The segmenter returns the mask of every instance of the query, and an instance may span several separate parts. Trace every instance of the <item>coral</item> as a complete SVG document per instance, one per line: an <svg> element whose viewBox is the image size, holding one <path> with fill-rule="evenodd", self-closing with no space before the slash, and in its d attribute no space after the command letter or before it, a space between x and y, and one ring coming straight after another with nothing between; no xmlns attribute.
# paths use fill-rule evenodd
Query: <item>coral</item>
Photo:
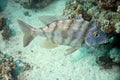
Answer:
<svg viewBox="0 0 120 80"><path fill-rule="evenodd" d="M109 39L109 43L105 44L106 45L102 45L97 49L96 56L96 62L104 68L106 69L111 68L113 67L111 66L115 66L120 67L120 53L119 55L120 51L119 48L120 50L120 42L119 44L120 39L120 35L111 35L111 37Z"/></svg>
<svg viewBox="0 0 120 80"><path fill-rule="evenodd" d="M96 59L96 63L100 65L101 66L103 67L101 68L107 69L111 69L113 65L116 65L116 63L114 63L110 57L106 56L101 56L97 58Z"/></svg>
<svg viewBox="0 0 120 80"><path fill-rule="evenodd" d="M87 10L88 10L90 6L92 8L94 4L93 4L88 0L88 2L87 0L85 4L84 2L86 1L82 0L71 0L67 2L66 5L65 9L63 11L63 15L68 17L69 18L75 18L79 16L80 17L84 18L86 20L90 21L92 17L92 15L91 14L87 14ZM94 3L94 1L92 2Z"/></svg>
<svg viewBox="0 0 120 80"><path fill-rule="evenodd" d="M118 0L99 0L99 4L101 7L102 8L106 10L117 11L117 8L120 3L120 1Z"/></svg>
<svg viewBox="0 0 120 80"><path fill-rule="evenodd" d="M120 53L119 55L120 51L120 50L115 48L114 47L111 51L110 49L110 58L114 61L112 62L120 63Z"/></svg>
<svg viewBox="0 0 120 80"><path fill-rule="evenodd" d="M17 77L18 75L26 70L27 69L25 68L30 69L30 66L27 64L19 60L14 61L14 58L11 56L7 54L2 54L4 53L0 52L0 80L17 80Z"/></svg>
<svg viewBox="0 0 120 80"><path fill-rule="evenodd" d="M118 33L120 33L120 22L119 22L115 24L115 31Z"/></svg>
<svg viewBox="0 0 120 80"><path fill-rule="evenodd" d="M119 34L120 32L120 24L119 26L120 22L119 24L120 20L120 1L118 0L98 0L100 1L96 0L71 0L67 2L66 5L66 6L63 12L63 15L68 17L69 18L77 18L75 17L79 16L83 18L88 21L93 21L99 23L101 29L105 32L109 34Z"/></svg>
<svg viewBox="0 0 120 80"><path fill-rule="evenodd" d="M24 8L29 8L27 9L34 8L43 8L50 4L50 3L54 1L55 0L13 0L16 2L21 4Z"/></svg>
<svg viewBox="0 0 120 80"><path fill-rule="evenodd" d="M101 12L97 12L96 15L95 14L92 20L98 22L100 25L102 30L107 33L112 34L119 34L120 32L119 28L120 29L119 23L120 19L120 14L117 12L107 11L103 11Z"/></svg>
<svg viewBox="0 0 120 80"><path fill-rule="evenodd" d="M119 48L120 44L120 41L119 43L120 39L120 0L69 0L66 4L66 6L63 12L63 15L69 18L76 18L77 16L81 17L86 20L91 22L95 22L99 24L101 26L99 26L102 30L103 31L108 34L109 43L101 45L97 48L97 51L95 55L96 57L96 61L97 63L105 68L111 68L115 65L120 67L120 49L119 51L120 47Z"/></svg>
<svg viewBox="0 0 120 80"><path fill-rule="evenodd" d="M119 63L120 59L119 60L120 56L118 57L117 55L119 54L115 55L115 53L113 57L112 55L112 57L108 55L109 56L105 55L97 57L96 58L96 63L101 66L102 69L111 69L115 67L116 67L120 68L120 61ZM116 49L115 48L115 50L116 50ZM113 55L113 52L112 53ZM115 58L115 59L114 60L114 58Z"/></svg>
<svg viewBox="0 0 120 80"><path fill-rule="evenodd" d="M75 18L76 16L77 15L82 14L83 10L83 9L82 5L78 5L78 4L75 0L74 2L70 2L66 3L66 6L63 12L63 15L68 17L69 18Z"/></svg>
<svg viewBox="0 0 120 80"><path fill-rule="evenodd" d="M117 12L120 13L120 4L117 9Z"/></svg>
<svg viewBox="0 0 120 80"><path fill-rule="evenodd" d="M119 20L120 14L112 12L102 11L100 14L99 12L95 14L92 20L93 21L94 21L98 22L101 27L102 30L107 33L113 33L111 34L116 33L115 23L119 22Z"/></svg>
<svg viewBox="0 0 120 80"><path fill-rule="evenodd" d="M7 18L1 17L0 18L0 30L2 30L2 36L4 40L9 40L10 36L11 38L12 32L8 25L7 24Z"/></svg>
<svg viewBox="0 0 120 80"><path fill-rule="evenodd" d="M120 42L119 44L120 38L120 34L116 35L115 35L112 40L111 42L113 43L111 43L112 47L109 51L110 58L112 58L114 62L120 63Z"/></svg>
<svg viewBox="0 0 120 80"><path fill-rule="evenodd" d="M3 40L9 40L10 36L11 38L12 33L9 27L10 26L5 26L4 25L2 34Z"/></svg>
<svg viewBox="0 0 120 80"><path fill-rule="evenodd" d="M0 16L0 30L3 30L3 28L6 24L5 18L2 16Z"/></svg>

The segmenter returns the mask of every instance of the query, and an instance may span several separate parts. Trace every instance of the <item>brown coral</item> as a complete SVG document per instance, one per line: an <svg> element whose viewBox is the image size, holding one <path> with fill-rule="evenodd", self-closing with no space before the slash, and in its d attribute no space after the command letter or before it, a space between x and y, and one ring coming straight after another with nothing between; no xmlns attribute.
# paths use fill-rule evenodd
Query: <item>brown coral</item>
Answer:
<svg viewBox="0 0 120 80"><path fill-rule="evenodd" d="M1 31L6 24L6 21L4 17L2 16L0 16L0 29Z"/></svg>
<svg viewBox="0 0 120 80"><path fill-rule="evenodd" d="M120 3L120 0L100 0L99 3L103 9L107 10L116 11L117 11L117 8Z"/></svg>
<svg viewBox="0 0 120 80"><path fill-rule="evenodd" d="M16 62L13 57L2 53L1 51L0 53L0 80L14 80L15 77L17 77L17 75L14 75L12 74L16 74L16 72L19 68L20 67L16 64L17 60ZM24 68L23 67L24 71L27 70L31 69L30 68L30 66L28 64L24 63L23 62ZM17 74L19 73L18 71ZM15 78L15 80L16 80L16 79Z"/></svg>
<svg viewBox="0 0 120 80"><path fill-rule="evenodd" d="M107 33L112 34L116 34L120 33L119 27L120 27L118 24L120 20L120 14L117 12L105 11L100 12L102 13L97 12L99 13L96 13L96 15L94 15L93 21L95 21L99 23L101 27L102 30Z"/></svg>
<svg viewBox="0 0 120 80"><path fill-rule="evenodd" d="M63 15L68 17L69 18L76 18L76 16L79 16L83 18L84 20L91 21L99 23L101 29L105 32L111 34L119 34L120 32L120 22L119 24L120 20L120 0L98 0L100 1L96 0L85 0L87 1L83 0L70 0L67 4L66 2L66 7L63 12Z"/></svg>
<svg viewBox="0 0 120 80"><path fill-rule="evenodd" d="M66 3L66 7L63 11L63 15L69 18L75 18L77 15L82 14L83 10L83 7L80 5L75 1L74 1L69 4Z"/></svg>
<svg viewBox="0 0 120 80"><path fill-rule="evenodd" d="M0 60L1 58L0 63L0 80L13 80L13 78L11 74L11 70L12 71L16 70L16 66L15 65L12 57L10 57L10 59L5 58L4 54L1 52L0 53Z"/></svg>
<svg viewBox="0 0 120 80"><path fill-rule="evenodd" d="M101 56L96 58L96 63L100 65L101 67L101 69L110 69L118 67L119 69L119 63L113 61L110 57L106 56Z"/></svg>
<svg viewBox="0 0 120 80"><path fill-rule="evenodd" d="M2 34L3 40L9 40L10 36L11 38L12 33L9 27L10 26L5 25L7 26L4 26Z"/></svg>
<svg viewBox="0 0 120 80"><path fill-rule="evenodd" d="M3 16L1 17L0 18L0 30L2 30L2 36L4 40L9 40L9 38L10 38L12 34L11 30L7 24L7 18L4 18Z"/></svg>
<svg viewBox="0 0 120 80"><path fill-rule="evenodd" d="M85 19L86 20L90 21L92 17L92 15L88 14L87 14L86 10L88 9L82 5L85 5L83 4L78 4L80 3L84 3L84 0L79 1L77 0L76 1L72 1L69 3L70 2L66 3L66 7L63 11L63 15L69 17L67 18L72 18L81 17ZM88 1L88 3L89 3L89 2Z"/></svg>

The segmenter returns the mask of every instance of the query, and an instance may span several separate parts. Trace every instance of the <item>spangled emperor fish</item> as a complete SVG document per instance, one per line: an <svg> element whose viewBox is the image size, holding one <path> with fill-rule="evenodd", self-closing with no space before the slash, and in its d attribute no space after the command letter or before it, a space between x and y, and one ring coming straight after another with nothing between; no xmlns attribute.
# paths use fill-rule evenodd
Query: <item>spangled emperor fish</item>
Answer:
<svg viewBox="0 0 120 80"><path fill-rule="evenodd" d="M84 19L62 19L58 20L55 20L50 23L46 24L47 25L43 28L39 28L37 29L24 22L20 20L18 20L18 22L24 34L24 40L23 38L24 43L24 47L28 45L34 38L35 36L39 35L44 37L51 43L53 43L49 45L55 44L64 45L66 45L71 46L71 50L69 52L71 53L80 48L81 46L84 42L89 46L95 47L101 44L106 43L107 43L107 39L106 35L99 27L96 23L92 22L85 21ZM45 20L42 21L45 22Z"/></svg>

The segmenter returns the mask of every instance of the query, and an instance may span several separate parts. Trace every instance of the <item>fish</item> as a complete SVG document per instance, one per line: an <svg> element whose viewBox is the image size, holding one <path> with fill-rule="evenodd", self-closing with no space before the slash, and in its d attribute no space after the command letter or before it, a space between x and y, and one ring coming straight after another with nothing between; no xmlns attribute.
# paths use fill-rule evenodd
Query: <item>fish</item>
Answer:
<svg viewBox="0 0 120 80"><path fill-rule="evenodd" d="M58 20L53 19L53 22L51 19L53 18L49 18L51 21L50 23L47 22L47 17L43 19L42 21L45 23L46 21L47 23L45 26L46 27L40 28L35 28L30 25L19 19L17 20L20 27L24 34L23 43L24 43L23 45L24 47L28 46L31 41L38 35L47 39L45 40L49 42L52 43L47 45L47 46L51 46L52 44L63 45L70 46L71 48L67 50L69 55L69 53L71 53L75 52L77 50L85 43L89 46L91 47L95 47L108 42L107 35L106 33L101 30L99 25L98 24L94 22L90 22L83 19L82 18L78 19L56 19Z"/></svg>

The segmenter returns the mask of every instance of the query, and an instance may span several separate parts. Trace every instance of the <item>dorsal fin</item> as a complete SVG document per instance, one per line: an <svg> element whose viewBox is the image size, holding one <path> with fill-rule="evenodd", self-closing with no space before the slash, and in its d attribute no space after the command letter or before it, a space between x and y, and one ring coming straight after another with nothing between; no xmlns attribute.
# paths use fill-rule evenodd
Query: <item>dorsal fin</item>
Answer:
<svg viewBox="0 0 120 80"><path fill-rule="evenodd" d="M51 23L57 20L68 19L66 17L62 16L40 16L39 18L41 22L45 24L46 25Z"/></svg>

